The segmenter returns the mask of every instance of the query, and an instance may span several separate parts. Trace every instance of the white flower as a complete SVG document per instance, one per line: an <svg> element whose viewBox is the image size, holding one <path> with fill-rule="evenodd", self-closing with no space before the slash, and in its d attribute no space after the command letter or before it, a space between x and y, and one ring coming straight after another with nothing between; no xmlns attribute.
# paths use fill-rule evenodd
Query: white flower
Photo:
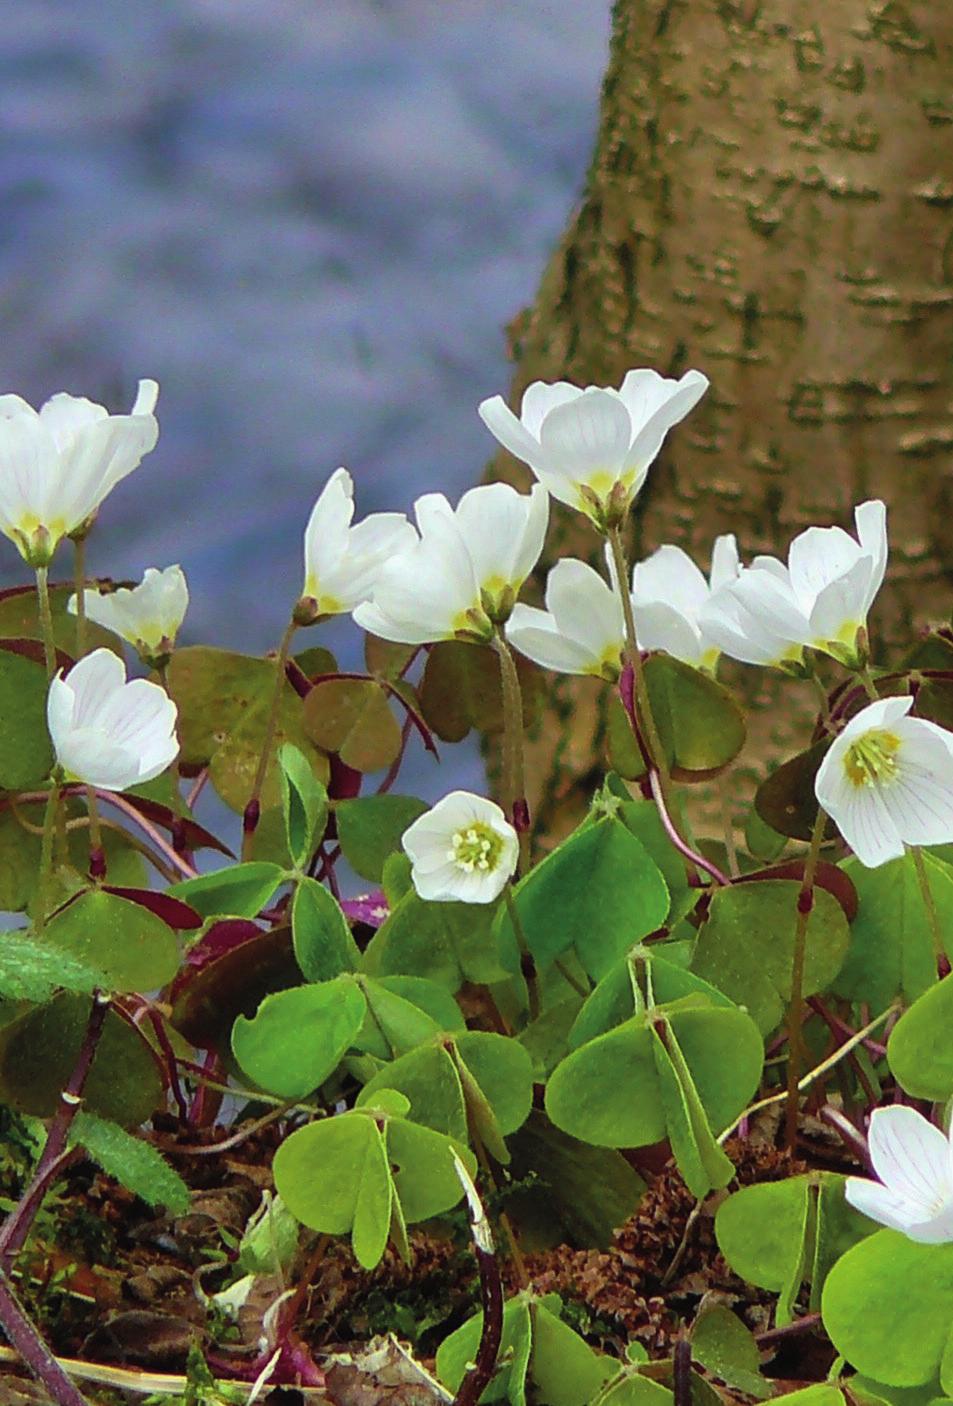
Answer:
<svg viewBox="0 0 953 1406"><path fill-rule="evenodd" d="M499 806L487 799L465 791L456 791L449 794L418 819L403 833L402 846L412 862L412 880L419 897L431 901L456 901L485 904L495 901L515 871L519 855L518 836Z"/></svg>
<svg viewBox="0 0 953 1406"><path fill-rule="evenodd" d="M953 1143L917 1111L903 1105L892 1105L874 1110L870 1120L868 1143L871 1161L879 1182L853 1177L847 1179L844 1192L848 1203L863 1214L919 1243L930 1244L953 1242Z"/></svg>
<svg viewBox="0 0 953 1406"><path fill-rule="evenodd" d="M498 395L481 402L478 414L505 449L526 463L555 498L590 515L600 528L620 521L644 482L649 468L659 452L668 431L692 410L710 384L700 372L690 369L677 382L649 369L629 370L619 388L578 387L566 382L533 382L524 393L519 419Z"/></svg>
<svg viewBox="0 0 953 1406"><path fill-rule="evenodd" d="M416 540L416 534L403 513L374 513L352 527L354 482L343 466L333 473L316 501L306 528L304 541L305 577L303 596L317 617L349 612L371 597L376 579L383 564L393 556L410 548Z"/></svg>
<svg viewBox="0 0 953 1406"><path fill-rule="evenodd" d="M50 683L47 705L47 722L56 757L67 778L117 792L152 779L170 766L180 750L175 734L176 706L161 687L141 679L126 683L124 664L113 652L100 648L78 661L65 678L59 672Z"/></svg>
<svg viewBox="0 0 953 1406"><path fill-rule="evenodd" d="M526 496L507 485L500 483L475 488L464 494L455 511L442 493L425 495L414 504L420 539L381 568L371 601L354 610L354 620L363 628L384 639L415 644L451 638L485 640L492 637L494 624L506 620L522 585L540 555L548 521L548 494L539 484Z"/></svg>
<svg viewBox="0 0 953 1406"><path fill-rule="evenodd" d="M857 631L866 628L867 615L882 582L887 562L886 508L881 500L870 500L855 508L856 539L839 527L806 529L790 543L787 566L772 557L760 556L733 581L714 594L700 615L701 628L730 656L748 663L773 664L800 660L804 646L825 652L850 665L857 661Z"/></svg>
<svg viewBox="0 0 953 1406"><path fill-rule="evenodd" d="M903 854L905 845L929 845L953 842L953 734L929 721L907 716L914 701L909 697L891 697L872 702L849 722L828 749L815 779L815 792L819 805L834 820L847 844L866 867L878 866Z"/></svg>
<svg viewBox="0 0 953 1406"><path fill-rule="evenodd" d="M737 578L739 570L737 547L734 534L716 537L713 548L710 582L682 549L673 545L662 546L633 569L632 598L638 644L643 650L661 650L695 667L714 669L720 651L717 643L708 638L700 623L700 613L714 591Z"/></svg>
<svg viewBox="0 0 953 1406"><path fill-rule="evenodd" d="M577 559L565 558L557 562L548 575L545 598L547 610L516 604L506 628L506 637L511 645L531 660L556 672L598 676L613 681L618 680L625 643L625 631L622 607L616 592L591 566Z"/></svg>
<svg viewBox="0 0 953 1406"><path fill-rule="evenodd" d="M159 388L153 380L141 380L131 415L109 415L103 406L62 392L50 398L38 412L17 395L0 396L0 530L15 543L25 559L36 568L48 565L60 540L80 527L95 512L111 489L136 467L157 442L158 426L153 413Z"/></svg>
<svg viewBox="0 0 953 1406"><path fill-rule="evenodd" d="M185 576L180 566L176 565L160 570L147 568L141 583L134 588L121 588L104 594L90 588L84 591L85 611L88 618L131 643L145 660L161 659L170 653L188 606L189 595ZM77 597L73 594L68 603L68 613L77 614Z"/></svg>

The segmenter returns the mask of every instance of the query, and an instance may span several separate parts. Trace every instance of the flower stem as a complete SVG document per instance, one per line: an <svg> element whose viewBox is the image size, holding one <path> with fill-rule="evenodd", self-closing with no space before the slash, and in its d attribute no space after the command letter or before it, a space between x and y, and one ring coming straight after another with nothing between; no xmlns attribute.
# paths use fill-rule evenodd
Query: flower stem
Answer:
<svg viewBox="0 0 953 1406"><path fill-rule="evenodd" d="M86 584L85 561L86 539L82 537L74 541L74 588L76 599L76 610L75 647L77 660L83 657L86 651L86 633L87 619L85 603L85 588Z"/></svg>
<svg viewBox="0 0 953 1406"><path fill-rule="evenodd" d="M525 782L523 749L524 719L521 687L518 672L512 652L501 633L496 633L491 644L499 659L503 712L502 800L504 810L516 829L520 848L520 870L525 869L528 856L528 810L525 797Z"/></svg>
<svg viewBox="0 0 953 1406"><path fill-rule="evenodd" d="M521 972L527 985L530 1021L535 1020L540 1012L538 977L534 958L529 948L525 933L514 897L511 884L507 883L504 889L504 897L508 914L516 939L520 954L521 963Z"/></svg>
<svg viewBox="0 0 953 1406"><path fill-rule="evenodd" d="M643 665L637 641L631 595L628 589L628 566L620 528L609 529L608 536L616 577L616 586L620 599L625 627L626 657L633 669L636 706L639 723L653 764L661 777L663 795L667 797L670 785L670 779L667 762L655 720L645 679Z"/></svg>
<svg viewBox="0 0 953 1406"><path fill-rule="evenodd" d="M35 574L39 616L48 680L52 680L56 671L56 655L52 615L48 584L48 567L38 567Z"/></svg>
<svg viewBox="0 0 953 1406"><path fill-rule="evenodd" d="M58 777L54 775L45 808L35 902L36 906L33 926L37 936L41 936L45 928L50 901L53 866L53 847L61 798Z"/></svg>
<svg viewBox="0 0 953 1406"><path fill-rule="evenodd" d="M807 929L814 902L815 877L827 820L826 814L820 807L814 822L801 885L797 901L797 913L792 960L791 992L787 1015L788 1057L785 1123L785 1142L790 1151L795 1151L797 1128L799 1083L803 1054L802 1026L803 1018L803 990Z"/></svg>
<svg viewBox="0 0 953 1406"><path fill-rule="evenodd" d="M276 667L276 679L260 755L251 795L244 811L241 859L244 863L251 858L255 831L259 822L261 806L261 796L272 754L285 678L285 669L293 636L298 626L292 617L280 641L275 663Z"/></svg>
<svg viewBox="0 0 953 1406"><path fill-rule="evenodd" d="M938 969L942 975L947 966L947 956L943 939L935 897L930 886L921 847L912 845L911 850L920 893L924 904L932 939Z"/></svg>
<svg viewBox="0 0 953 1406"><path fill-rule="evenodd" d="M25 1243L46 1189L66 1148L69 1130L82 1101L82 1094L99 1042L110 1001L106 994L95 992L84 1036L69 1080L60 1094L58 1106L50 1125L44 1147L36 1166L31 1183L0 1231L0 1272L8 1272L14 1258Z"/></svg>
<svg viewBox="0 0 953 1406"><path fill-rule="evenodd" d="M876 702L879 698L879 694L869 668L866 664L857 670L857 674L864 687L869 699Z"/></svg>
<svg viewBox="0 0 953 1406"><path fill-rule="evenodd" d="M7 1277L0 1271L0 1321L4 1334L36 1377L44 1384L53 1400L60 1406L88 1406L86 1399L79 1391L54 1356L20 1303Z"/></svg>

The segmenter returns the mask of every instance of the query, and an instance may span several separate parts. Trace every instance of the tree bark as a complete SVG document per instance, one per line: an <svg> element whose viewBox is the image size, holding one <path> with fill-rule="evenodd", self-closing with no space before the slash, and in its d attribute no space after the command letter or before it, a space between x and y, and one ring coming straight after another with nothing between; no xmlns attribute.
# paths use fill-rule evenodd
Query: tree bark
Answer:
<svg viewBox="0 0 953 1406"><path fill-rule="evenodd" d="M886 642L898 641L914 622L948 615L953 534L953 5L932 0L617 0L597 144L583 200L544 274L535 305L516 316L509 330L515 365L512 404L534 379L617 385L629 366L647 365L673 376L694 365L711 376L712 388L688 421L674 431L635 509L631 548L641 556L665 540L678 542L706 567L714 534L735 530L744 556L780 550L807 523L851 522L852 505L872 495L887 500L892 551L888 586L875 612L874 628ZM575 817L601 757L600 710L591 686L562 682L534 745L532 798L542 829L557 834ZM788 740L790 709L775 714L776 680L759 672L753 683L768 714L755 724L755 755L763 755L769 735ZM594 540L580 518L559 512L547 555L593 555ZM490 473L524 485L527 472L502 453Z"/></svg>

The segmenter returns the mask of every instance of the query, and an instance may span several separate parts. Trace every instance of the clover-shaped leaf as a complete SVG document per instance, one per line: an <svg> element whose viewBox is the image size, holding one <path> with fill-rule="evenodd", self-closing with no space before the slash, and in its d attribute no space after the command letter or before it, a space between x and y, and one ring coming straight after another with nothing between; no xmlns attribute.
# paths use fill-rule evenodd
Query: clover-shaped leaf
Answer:
<svg viewBox="0 0 953 1406"><path fill-rule="evenodd" d="M365 998L355 982L344 977L324 983L305 985L266 996L252 1020L239 1015L232 1032L232 1050L242 1069L259 1087L284 1098L303 1097L329 1078L358 1034L366 1013Z"/></svg>
<svg viewBox="0 0 953 1406"><path fill-rule="evenodd" d="M897 1231L883 1229L855 1245L832 1268L825 1285L821 1304L824 1325L836 1348L858 1371L892 1387L915 1387L932 1380L939 1371L942 1390L953 1396L953 1244L918 1244Z"/></svg>
<svg viewBox="0 0 953 1406"><path fill-rule="evenodd" d="M107 990L127 992L144 991L163 986L175 975L179 961L178 943L170 927L143 905L96 888L81 894L56 914L47 925L43 939L62 953L99 969L105 974Z"/></svg>
<svg viewBox="0 0 953 1406"><path fill-rule="evenodd" d="M343 972L357 970L361 957L346 917L338 902L324 886L309 877L298 880L292 904L292 930L295 955L304 977L310 981L327 981Z"/></svg>
<svg viewBox="0 0 953 1406"><path fill-rule="evenodd" d="M301 868L307 863L323 834L328 812L328 799L325 785L316 777L310 761L301 750L290 743L285 743L278 751L279 775L286 840L289 854L296 865Z"/></svg>
<svg viewBox="0 0 953 1406"><path fill-rule="evenodd" d="M891 1032L887 1045L888 1063L902 1087L913 1096L938 1101L948 1099L953 1093L953 1047L949 1034L953 1026L953 975L948 975L939 982L927 989L901 1017Z"/></svg>
<svg viewBox="0 0 953 1406"><path fill-rule="evenodd" d="M402 896L365 950L363 968L371 976L407 975L423 977L442 984L455 993L467 981L485 985L506 980L519 972L518 951L511 937L508 943L492 936L494 906L424 901L411 887ZM396 865L395 872L404 873L405 865Z"/></svg>
<svg viewBox="0 0 953 1406"><path fill-rule="evenodd" d="M427 808L426 803L414 797L383 793L338 801L334 806L338 837L344 857L356 872L371 883L381 883L385 861L398 850L402 834Z"/></svg>

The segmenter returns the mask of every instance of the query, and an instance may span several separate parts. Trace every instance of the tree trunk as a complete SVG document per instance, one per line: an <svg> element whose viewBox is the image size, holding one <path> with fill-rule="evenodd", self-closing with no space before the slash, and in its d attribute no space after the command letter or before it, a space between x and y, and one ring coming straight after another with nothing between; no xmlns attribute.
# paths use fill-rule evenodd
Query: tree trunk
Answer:
<svg viewBox="0 0 953 1406"><path fill-rule="evenodd" d="M943 0L617 0L597 143L584 198L544 275L535 306L517 316L509 330L516 367L512 403L536 379L617 385L627 368L646 364L673 376L694 365L711 377L711 390L687 423L675 430L636 507L632 547L641 556L665 540L681 543L706 567L714 534L734 530L744 556L784 549L791 535L809 523L850 522L850 508L869 495L887 500L892 551L889 585L875 612L875 629L889 643L916 621L948 615L953 513L953 5ZM558 833L576 813L601 755L599 712L592 687L561 684L534 748L534 799L541 826ZM549 554L593 555L594 539L577 517L560 512ZM763 754L767 733L791 735L786 711L756 725L755 755ZM490 473L525 484L524 469L501 453ZM777 683L760 672L754 682L771 714Z"/></svg>

